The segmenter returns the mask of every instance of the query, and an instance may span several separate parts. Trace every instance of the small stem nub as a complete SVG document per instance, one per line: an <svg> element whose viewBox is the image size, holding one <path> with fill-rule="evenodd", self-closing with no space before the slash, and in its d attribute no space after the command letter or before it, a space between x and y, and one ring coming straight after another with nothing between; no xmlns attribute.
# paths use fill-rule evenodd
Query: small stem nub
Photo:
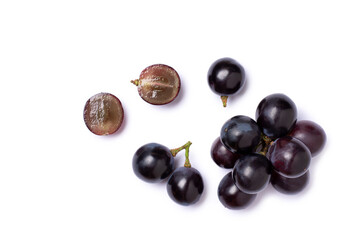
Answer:
<svg viewBox="0 0 360 240"><path fill-rule="evenodd" d="M264 155L265 157L267 153L269 148L273 143L272 139L267 136L263 134L262 137L262 141L265 143L264 146L259 153L260 154Z"/></svg>
<svg viewBox="0 0 360 240"><path fill-rule="evenodd" d="M223 102L223 107L226 107L227 106L227 102L228 96L221 96L222 104Z"/></svg>
<svg viewBox="0 0 360 240"><path fill-rule="evenodd" d="M173 157L174 157L181 151L185 149L185 160L184 167L190 168L191 166L189 159L189 150L191 144L192 144L189 140L187 143L182 146L178 148L172 149L170 151Z"/></svg>
<svg viewBox="0 0 360 240"><path fill-rule="evenodd" d="M137 80L131 80L130 82L137 86L139 85L139 79L135 79Z"/></svg>

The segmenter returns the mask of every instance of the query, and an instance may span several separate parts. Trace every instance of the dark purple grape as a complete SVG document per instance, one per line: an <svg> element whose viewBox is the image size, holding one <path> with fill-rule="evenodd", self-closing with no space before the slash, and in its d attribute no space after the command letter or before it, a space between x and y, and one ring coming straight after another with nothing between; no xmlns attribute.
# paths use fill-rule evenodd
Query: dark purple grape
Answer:
<svg viewBox="0 0 360 240"><path fill-rule="evenodd" d="M274 141L272 145L269 148L267 155L272 164L274 170L285 177L290 178L294 178L299 177L305 173L308 169L310 165L311 159L311 154L308 148L299 140L295 138L289 136L285 136Z"/></svg>
<svg viewBox="0 0 360 240"><path fill-rule="evenodd" d="M258 194L248 194L243 192L237 188L233 180L232 176L232 172L230 172L224 176L219 185L217 194L220 201L226 208L237 210L238 209L243 209L250 205L255 199L257 195Z"/></svg>
<svg viewBox="0 0 360 240"><path fill-rule="evenodd" d="M271 179L271 183L276 190L282 193L287 194L294 194L298 193L304 189L307 185L309 181L309 171L299 177L295 178L287 178L279 174L275 171L273 171L272 174Z"/></svg>
<svg viewBox="0 0 360 240"><path fill-rule="evenodd" d="M138 92L141 98L147 102L154 105L163 105L172 102L177 96L180 90L181 84L180 78L178 74L172 67L162 64L156 64L146 67L141 73L139 79L131 81L133 83L138 87Z"/></svg>
<svg viewBox="0 0 360 240"><path fill-rule="evenodd" d="M295 104L290 98L283 94L273 94L264 98L259 104L256 111L256 120L263 133L270 138L274 140L275 139L287 135L294 126L296 122L297 118L297 109Z"/></svg>
<svg viewBox="0 0 360 240"><path fill-rule="evenodd" d="M233 152L240 153L254 152L261 139L261 131L260 129L254 120L246 116L239 115L233 117L224 123L221 129L220 136L221 141L227 149Z"/></svg>
<svg viewBox="0 0 360 240"><path fill-rule="evenodd" d="M235 184L239 189L245 193L251 194L255 194L263 190L268 184L270 180L271 174L271 165L268 159L264 156L260 154L252 153L240 158L235 165L232 174Z"/></svg>
<svg viewBox="0 0 360 240"><path fill-rule="evenodd" d="M220 140L219 136L213 143L211 147L211 156L214 162L219 166L223 168L227 168L228 169L233 168L236 162L242 155L240 154L234 153L229 150L224 146Z"/></svg>
<svg viewBox="0 0 360 240"><path fill-rule="evenodd" d="M107 135L115 133L120 127L123 121L124 116L124 112L120 100L115 96L109 93L98 93L90 98L86 103L84 109L83 115L85 123L89 130L93 133L97 135Z"/></svg>
<svg viewBox="0 0 360 240"><path fill-rule="evenodd" d="M170 198L177 203L185 206L195 204L200 198L202 194L204 189L204 185L203 180L199 171L192 167L181 167L176 169L170 177L167 183L167 191Z"/></svg>
<svg viewBox="0 0 360 240"><path fill-rule="evenodd" d="M245 72L242 66L238 62L233 59L229 58L221 58L214 62L211 66L208 71L208 83L212 91L221 96L228 96L233 95L239 92L242 88L245 82ZM224 107L227 105L225 100Z"/></svg>
<svg viewBox="0 0 360 240"><path fill-rule="evenodd" d="M289 135L298 139L306 145L310 151L312 156L314 156L318 154L323 148L325 144L326 140L326 136L325 132L322 127L317 124L314 122L306 120L301 120L303 121L298 121L293 129L290 133Z"/></svg>
<svg viewBox="0 0 360 240"><path fill-rule="evenodd" d="M148 143L139 148L134 155L132 162L133 170L137 177L138 177L144 181L149 182L158 182L166 178L173 172L174 168L174 159L169 149L161 144L153 143Z"/></svg>

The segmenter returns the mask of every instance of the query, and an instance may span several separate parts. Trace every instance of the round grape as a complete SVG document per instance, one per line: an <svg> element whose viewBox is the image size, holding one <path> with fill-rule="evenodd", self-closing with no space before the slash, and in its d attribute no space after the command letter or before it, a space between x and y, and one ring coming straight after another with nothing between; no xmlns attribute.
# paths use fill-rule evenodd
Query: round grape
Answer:
<svg viewBox="0 0 360 240"><path fill-rule="evenodd" d="M213 143L211 147L211 156L214 162L220 167L228 169L233 168L236 162L242 155L240 154L234 153L229 150L224 146L220 140L219 136Z"/></svg>
<svg viewBox="0 0 360 240"><path fill-rule="evenodd" d="M248 194L243 192L239 189L236 186L233 180L232 176L232 172L230 172L224 176L219 185L217 194L220 201L223 205L224 206L229 209L235 209L233 210L243 209L250 205L255 199L257 195L258 194Z"/></svg>
<svg viewBox="0 0 360 240"><path fill-rule="evenodd" d="M294 178L299 177L305 173L308 169L310 165L311 159L311 154L308 148L299 140L295 138L289 136L285 136L274 141L272 145L269 148L267 155L272 164L274 170L283 176L289 178Z"/></svg>
<svg viewBox="0 0 360 240"><path fill-rule="evenodd" d="M173 172L174 168L174 159L169 149L161 144L153 143L148 143L139 148L136 152L133 157L132 164L135 175L144 181L149 182L158 182L166 178Z"/></svg>
<svg viewBox="0 0 360 240"><path fill-rule="evenodd" d="M264 98L259 104L256 110L256 120L263 133L267 136L273 140L283 136L287 135L294 126L296 122L297 118L297 109L295 104L290 98L283 94L273 94Z"/></svg>
<svg viewBox="0 0 360 240"><path fill-rule="evenodd" d="M246 116L239 115L233 117L224 123L221 129L220 136L221 141L227 149L233 152L240 153L254 152L256 148L260 142L261 138L261 133L260 129L254 120Z"/></svg>
<svg viewBox="0 0 360 240"><path fill-rule="evenodd" d="M275 171L273 171L272 174L271 179L271 183L274 188L278 191L285 194L295 194L301 192L307 185L309 181L309 171L299 177L295 178L288 178L281 175Z"/></svg>

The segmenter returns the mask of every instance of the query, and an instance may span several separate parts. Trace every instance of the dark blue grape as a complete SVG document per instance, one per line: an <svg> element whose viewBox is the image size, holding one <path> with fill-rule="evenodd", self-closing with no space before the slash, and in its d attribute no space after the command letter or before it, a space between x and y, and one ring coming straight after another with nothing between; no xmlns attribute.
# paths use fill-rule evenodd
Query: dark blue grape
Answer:
<svg viewBox="0 0 360 240"><path fill-rule="evenodd" d="M250 205L255 199L257 195L258 194L248 194L243 192L239 189L236 186L232 177L232 172L230 172L224 176L220 183L218 187L218 197L221 203L227 208L236 210L239 209L243 209Z"/></svg>
<svg viewBox="0 0 360 240"><path fill-rule="evenodd" d="M236 162L242 155L243 154L234 153L229 150L224 146L220 140L219 136L212 144L210 153L213 160L217 165L223 168L227 168L228 169L233 168Z"/></svg>
<svg viewBox="0 0 360 240"><path fill-rule="evenodd" d="M149 143L139 148L134 155L132 162L133 170L137 177L147 182L158 182L166 178L173 172L174 168L174 159L169 149L161 144L153 143Z"/></svg>
<svg viewBox="0 0 360 240"><path fill-rule="evenodd" d="M271 174L271 165L268 159L264 156L260 154L253 153L244 156L238 160L234 167L232 174L235 184L240 190L246 193L251 194L255 194L263 190L268 184L270 180Z"/></svg>
<svg viewBox="0 0 360 240"><path fill-rule="evenodd" d="M283 136L287 135L294 126L296 122L297 118L297 109L295 104L290 98L283 94L273 94L264 98L259 104L256 111L256 119L257 123L261 129L264 134L273 140Z"/></svg>
<svg viewBox="0 0 360 240"><path fill-rule="evenodd" d="M240 153L244 153L251 152L255 151L256 148L260 142L261 138L261 131L260 129L254 120L246 116L240 115L233 117L224 123L221 129L220 136L221 141L227 149L233 152Z"/></svg>
<svg viewBox="0 0 360 240"><path fill-rule="evenodd" d="M192 167L181 167L176 169L170 177L167 183L167 191L170 198L177 203L185 206L195 204L200 198L202 194L204 189L204 185L203 180L199 171Z"/></svg>
<svg viewBox="0 0 360 240"><path fill-rule="evenodd" d="M273 171L272 174L271 179L271 183L274 188L278 191L285 194L295 194L301 192L307 185L309 181L309 171L299 177L295 178L287 178L281 175L275 171Z"/></svg>

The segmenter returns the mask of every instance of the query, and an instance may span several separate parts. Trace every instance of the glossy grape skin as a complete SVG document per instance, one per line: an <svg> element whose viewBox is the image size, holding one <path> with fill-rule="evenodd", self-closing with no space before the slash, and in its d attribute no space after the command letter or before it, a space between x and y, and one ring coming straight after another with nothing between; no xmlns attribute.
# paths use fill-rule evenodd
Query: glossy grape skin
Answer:
<svg viewBox="0 0 360 240"><path fill-rule="evenodd" d="M311 121L305 120L301 120L296 123L294 128L292 130L289 135L297 139L298 139L306 145L310 151L312 156L316 156L323 148L325 144L326 140L326 134L322 127L316 123Z"/></svg>
<svg viewBox="0 0 360 240"><path fill-rule="evenodd" d="M142 180L148 182L159 182L164 179L168 177L173 171L175 167L174 164L174 159L169 149L161 144L155 143L148 143L139 148L136 152L133 157L132 163L134 174Z"/></svg>
<svg viewBox="0 0 360 240"><path fill-rule="evenodd" d="M220 136L216 138L211 147L211 151L210 151L212 159L220 167L228 169L233 168L236 162L242 155L242 154L233 153L224 146L220 140Z"/></svg>
<svg viewBox="0 0 360 240"><path fill-rule="evenodd" d="M167 104L173 101L178 95L181 87L181 83L180 78L176 70L169 66L164 64L156 64L149 66L142 71L138 80L131 81L137 85L139 94L142 99L147 102L154 105L162 105Z"/></svg>
<svg viewBox="0 0 360 240"><path fill-rule="evenodd" d="M261 139L261 131L256 122L252 119L246 116L239 115L233 117L224 123L221 129L220 136L221 141L224 145L227 148L231 151L237 153L245 153L250 152L254 152Z"/></svg>
<svg viewBox="0 0 360 240"><path fill-rule="evenodd" d="M256 120L263 133L270 138L274 140L280 137L287 135L291 130L294 126L297 120L297 109L295 104L290 98L283 94L277 93L279 94L272 94L264 98L259 104L256 110Z"/></svg>
<svg viewBox="0 0 360 240"><path fill-rule="evenodd" d="M245 73L244 69L238 62L233 59L229 58L221 58L214 62L211 66L208 71L208 83L210 87L213 92L219 95L223 95L227 96L235 94L242 89L245 82Z"/></svg>
<svg viewBox="0 0 360 240"><path fill-rule="evenodd" d="M97 135L109 135L115 133L119 129L122 124L124 117L124 111L122 105L120 101L117 97L112 94L108 93L98 93L87 100L84 108L83 115L85 123L88 129L93 133Z"/></svg>
<svg viewBox="0 0 360 240"><path fill-rule="evenodd" d="M222 204L224 206L229 209L237 210L239 209L243 209L250 205L255 199L257 195L258 194L248 194L243 192L239 189L236 186L233 180L232 176L232 172L230 172L224 176L220 183L218 187L218 192L217 192L219 200Z"/></svg>
<svg viewBox="0 0 360 240"><path fill-rule="evenodd" d="M204 189L204 185L202 177L199 171L192 167L180 167L175 170L168 180L167 185L167 191L170 198L178 204L186 206L194 204L199 200L202 194Z"/></svg>
<svg viewBox="0 0 360 240"><path fill-rule="evenodd" d="M309 171L299 177L295 178L287 178L281 175L275 171L272 172L271 180L270 180L273 187L278 191L285 194L296 194L302 191L308 184L310 175Z"/></svg>
<svg viewBox="0 0 360 240"><path fill-rule="evenodd" d="M264 156L260 154L252 153L244 156L238 160L233 169L232 174L235 184L239 189L245 193L250 194L255 194L265 189L268 184L270 180L271 174L271 165L268 159Z"/></svg>
<svg viewBox="0 0 360 240"><path fill-rule="evenodd" d="M289 136L285 136L274 141L272 145L270 146L268 151L267 156L272 164L274 170L283 176L289 178L294 178L299 177L305 173L308 169L310 165L311 159L311 154L309 150L304 143L297 139Z"/></svg>

